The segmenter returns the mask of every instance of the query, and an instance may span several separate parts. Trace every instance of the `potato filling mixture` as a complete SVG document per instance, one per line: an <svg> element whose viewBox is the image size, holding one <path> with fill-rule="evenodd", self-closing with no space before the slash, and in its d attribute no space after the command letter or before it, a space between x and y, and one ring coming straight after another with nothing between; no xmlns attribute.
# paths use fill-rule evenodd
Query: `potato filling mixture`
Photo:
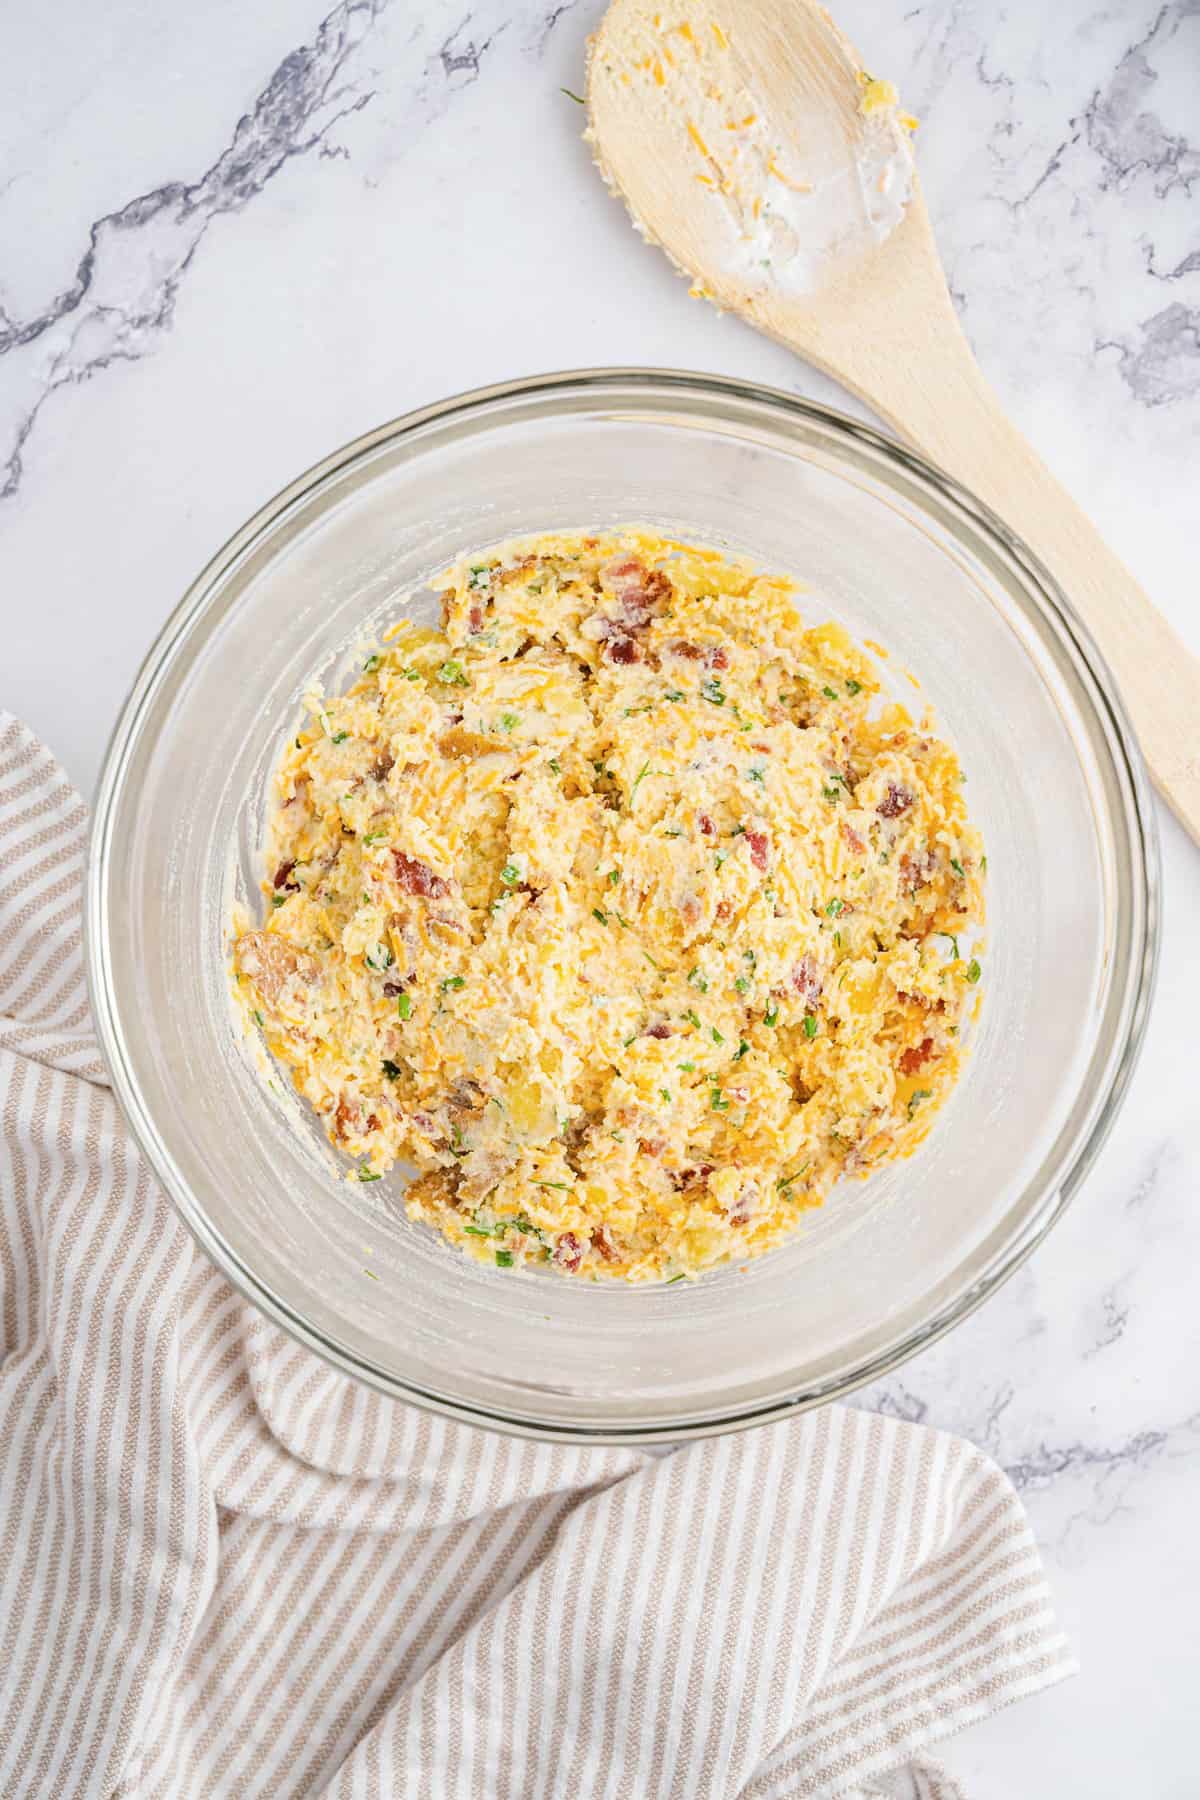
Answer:
<svg viewBox="0 0 1200 1800"><path fill-rule="evenodd" d="M482 1260L505 1269L542 1262L571 1277L669 1281L777 1246L843 1174L862 1174L912 1149L955 1079L980 970L969 936L983 922L981 840L966 819L959 763L930 725L883 697L875 662L835 623L805 627L793 583L718 552L628 529L602 535L545 535L467 557L441 577L442 631L396 623L341 697L308 699L309 719L284 756L268 859L267 920L234 943L237 994L361 1181L378 1180L402 1157L418 1166L406 1209Z"/></svg>

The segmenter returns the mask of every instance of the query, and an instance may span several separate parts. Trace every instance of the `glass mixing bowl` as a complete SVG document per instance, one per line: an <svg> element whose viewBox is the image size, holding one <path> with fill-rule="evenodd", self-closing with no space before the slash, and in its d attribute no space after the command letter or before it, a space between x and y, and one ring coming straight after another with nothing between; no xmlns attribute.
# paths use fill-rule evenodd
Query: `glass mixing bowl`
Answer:
<svg viewBox="0 0 1200 1800"><path fill-rule="evenodd" d="M149 655L118 724L100 786L88 877L88 961L95 1012L117 1092L142 1148L205 1252L265 1313L335 1365L391 1394L478 1423L545 1437L621 1441L686 1437L766 1420L880 1376L964 1317L1021 1262L1058 1217L1091 1163L1129 1080L1151 994L1156 944L1157 840L1141 764L1111 679L1053 580L991 514L918 458L853 421L783 394L703 375L600 370L527 380L450 400L383 427L334 454L258 512L194 582ZM257 1073L227 997L227 918L233 892L258 905L259 847L272 768L312 676L336 689L363 636L400 612L433 613L424 580L461 550L514 534L631 521L734 548L810 584L809 617L833 616L915 672L961 758L989 857L984 1003L963 1079L919 1153L862 1183L844 1182L783 1249L692 1283L634 1290L482 1268L403 1216L401 1173L367 1186L344 1179L315 1124Z"/></svg>

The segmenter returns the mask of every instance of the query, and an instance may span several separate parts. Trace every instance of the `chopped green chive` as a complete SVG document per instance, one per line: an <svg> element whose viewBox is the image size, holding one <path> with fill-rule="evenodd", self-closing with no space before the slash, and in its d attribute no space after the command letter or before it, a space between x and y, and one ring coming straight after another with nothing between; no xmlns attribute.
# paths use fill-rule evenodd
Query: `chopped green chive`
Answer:
<svg viewBox="0 0 1200 1800"><path fill-rule="evenodd" d="M520 723L520 717L517 713L506 712L501 714L500 719L501 728L507 733L511 733L514 728Z"/></svg>
<svg viewBox="0 0 1200 1800"><path fill-rule="evenodd" d="M958 941L956 935L949 933L937 933L937 935L946 939L952 945L952 955L955 960L959 960L960 956Z"/></svg>
<svg viewBox="0 0 1200 1800"><path fill-rule="evenodd" d="M403 1022L410 1019L412 1012L412 1001L409 993L402 993L398 998L398 1015Z"/></svg>
<svg viewBox="0 0 1200 1800"><path fill-rule="evenodd" d="M701 1021L694 1009L688 1009L685 1014L686 1019L698 1029L701 1028Z"/></svg>
<svg viewBox="0 0 1200 1800"><path fill-rule="evenodd" d="M716 706L723 706L726 700L726 696L719 680L715 677L710 677L702 683L700 690L702 696L710 703Z"/></svg>
<svg viewBox="0 0 1200 1800"><path fill-rule="evenodd" d="M672 1097L669 1090L660 1087L659 1093L664 1103L668 1105L672 1104Z"/></svg>
<svg viewBox="0 0 1200 1800"><path fill-rule="evenodd" d="M717 851L715 854L715 868L718 872L728 858L730 853L726 851Z"/></svg>
<svg viewBox="0 0 1200 1800"><path fill-rule="evenodd" d="M846 688L849 695L856 696L862 691L862 684L853 678L846 681Z"/></svg>
<svg viewBox="0 0 1200 1800"><path fill-rule="evenodd" d="M746 1040L740 1040L737 1051L735 1052L732 1060L736 1062L740 1061L748 1052L750 1047Z"/></svg>
<svg viewBox="0 0 1200 1800"><path fill-rule="evenodd" d="M822 795L827 801L836 802L840 797L838 786L827 786L822 788Z"/></svg>
<svg viewBox="0 0 1200 1800"><path fill-rule="evenodd" d="M402 679L410 682L414 682L421 679L420 671L412 667L404 669L401 673Z"/></svg>
<svg viewBox="0 0 1200 1800"><path fill-rule="evenodd" d="M739 994L744 995L749 991L751 984L748 978L744 976L739 976L735 982L735 988Z"/></svg>
<svg viewBox="0 0 1200 1800"><path fill-rule="evenodd" d="M264 1018L262 1012L256 1008L253 1015L260 1027L264 1025Z"/></svg>
<svg viewBox="0 0 1200 1800"><path fill-rule="evenodd" d="M818 1027L818 1022L816 1016L811 1013L807 1013L804 1018L803 1025L804 1034L807 1039L811 1040L817 1035Z"/></svg>
<svg viewBox="0 0 1200 1800"><path fill-rule="evenodd" d="M666 838L676 839L682 836L683 832L681 828L668 828L663 834Z"/></svg>
<svg viewBox="0 0 1200 1800"><path fill-rule="evenodd" d="M836 701L838 697L836 690L829 686L825 686L822 690L823 695L828 699Z"/></svg>
<svg viewBox="0 0 1200 1800"><path fill-rule="evenodd" d="M968 965L967 972L967 978L969 982L976 983L980 979L981 973L981 967L978 961L973 958Z"/></svg>
<svg viewBox="0 0 1200 1800"><path fill-rule="evenodd" d="M910 1119L921 1102L931 1097L931 1090L916 1089L910 1097L907 1106L908 1115Z"/></svg>
<svg viewBox="0 0 1200 1800"><path fill-rule="evenodd" d="M460 975L456 975L445 978L440 984L440 991L444 992L461 990L465 985L465 979Z"/></svg>
<svg viewBox="0 0 1200 1800"><path fill-rule="evenodd" d="M361 1165L357 1172L357 1177L360 1182L366 1183L380 1180L383 1177L378 1173L372 1171L367 1167Z"/></svg>
<svg viewBox="0 0 1200 1800"><path fill-rule="evenodd" d="M773 1001L764 1013L763 1018L763 1024L768 1027L774 1027L777 1023L779 1016L779 1008Z"/></svg>
<svg viewBox="0 0 1200 1800"><path fill-rule="evenodd" d="M332 735L331 742L336 745L340 744L346 740L349 734L347 731L343 730Z"/></svg>
<svg viewBox="0 0 1200 1800"><path fill-rule="evenodd" d="M601 924L606 926L608 922L608 915L599 907L592 908L592 916L596 918Z"/></svg>
<svg viewBox="0 0 1200 1800"><path fill-rule="evenodd" d="M641 782L650 772L650 766L646 762L642 767L634 781L630 793L629 799L630 809L632 810L634 799Z"/></svg>
<svg viewBox="0 0 1200 1800"><path fill-rule="evenodd" d="M364 961L368 967L378 972L384 971L394 963L394 955L387 945L378 941L364 956Z"/></svg>
<svg viewBox="0 0 1200 1800"><path fill-rule="evenodd" d="M980 873L986 873L988 864L988 860L986 854L980 858Z"/></svg>
<svg viewBox="0 0 1200 1800"><path fill-rule="evenodd" d="M691 1061L680 1061L677 1066L681 1071L694 1072L695 1068L695 1064Z"/></svg>
<svg viewBox="0 0 1200 1800"><path fill-rule="evenodd" d="M436 673L438 681L445 685L457 685L468 686L469 682L460 662L453 660L448 660L439 667Z"/></svg>
<svg viewBox="0 0 1200 1800"><path fill-rule="evenodd" d="M839 898L834 898L828 902L825 908L826 916L835 917L841 914L844 909L844 902Z"/></svg>
<svg viewBox="0 0 1200 1800"><path fill-rule="evenodd" d="M698 965L692 968L687 977L688 983L696 988L702 993L707 993L709 985Z"/></svg>
<svg viewBox="0 0 1200 1800"><path fill-rule="evenodd" d="M272 904L274 908L282 907L285 903L287 895L275 894L272 897Z"/></svg>
<svg viewBox="0 0 1200 1800"><path fill-rule="evenodd" d="M514 1259L511 1251L501 1249L495 1252L495 1262L497 1266L507 1268L513 1266Z"/></svg>
<svg viewBox="0 0 1200 1800"><path fill-rule="evenodd" d="M509 863L500 871L500 879L506 886L513 886L521 881L521 871L515 864Z"/></svg>
<svg viewBox="0 0 1200 1800"><path fill-rule="evenodd" d="M581 105L585 105L585 101L580 96L564 86L560 86L560 91L567 97L576 103Z"/></svg>
<svg viewBox="0 0 1200 1800"><path fill-rule="evenodd" d="M615 867L607 873L606 881L611 886L617 885L620 879L620 872L619 868Z"/></svg>
<svg viewBox="0 0 1200 1800"><path fill-rule="evenodd" d="M679 1273L669 1278L663 1285L672 1285L687 1278L684 1273Z"/></svg>
<svg viewBox="0 0 1200 1800"><path fill-rule="evenodd" d="M561 1182L542 1180L536 1180L531 1184L539 1187L561 1191L570 1191L570 1184Z"/></svg>
<svg viewBox="0 0 1200 1800"><path fill-rule="evenodd" d="M720 1044L725 1041L723 1036L715 1026L710 1028L710 1034L714 1044Z"/></svg>
<svg viewBox="0 0 1200 1800"><path fill-rule="evenodd" d="M718 1111L724 1111L729 1109L729 1102L723 1094L721 1088L712 1088L710 1099L711 1110Z"/></svg>
<svg viewBox="0 0 1200 1800"><path fill-rule="evenodd" d="M842 949L842 935L840 931L836 931L833 935L833 942L838 949Z"/></svg>
<svg viewBox="0 0 1200 1800"><path fill-rule="evenodd" d="M765 785L765 773L763 769L759 767L753 766L746 770L746 778L761 785Z"/></svg>
<svg viewBox="0 0 1200 1800"><path fill-rule="evenodd" d="M387 834L386 830L379 830L365 835L361 840L364 847L386 838Z"/></svg>
<svg viewBox="0 0 1200 1800"><path fill-rule="evenodd" d="M622 915L614 909L614 915L617 919L620 926L626 930L631 930L633 925Z"/></svg>
<svg viewBox="0 0 1200 1800"><path fill-rule="evenodd" d="M957 859L952 857L950 860L951 866L960 877L965 877L965 871L961 862Z"/></svg>
<svg viewBox="0 0 1200 1800"><path fill-rule="evenodd" d="M665 691L664 698L667 702L674 703L678 703L684 699L684 695L681 690L673 689Z"/></svg>
<svg viewBox="0 0 1200 1800"><path fill-rule="evenodd" d="M557 758L550 758L548 767L557 775L561 773L560 765Z"/></svg>
<svg viewBox="0 0 1200 1800"><path fill-rule="evenodd" d="M658 972L662 972L660 966L650 954L643 949L642 953L648 964Z"/></svg>
<svg viewBox="0 0 1200 1800"><path fill-rule="evenodd" d="M364 663L363 668L364 672L374 672L379 668L381 661L381 657L379 653L373 653Z"/></svg>
<svg viewBox="0 0 1200 1800"><path fill-rule="evenodd" d="M469 572L468 589L475 590L490 584L491 569L488 564L470 566Z"/></svg>

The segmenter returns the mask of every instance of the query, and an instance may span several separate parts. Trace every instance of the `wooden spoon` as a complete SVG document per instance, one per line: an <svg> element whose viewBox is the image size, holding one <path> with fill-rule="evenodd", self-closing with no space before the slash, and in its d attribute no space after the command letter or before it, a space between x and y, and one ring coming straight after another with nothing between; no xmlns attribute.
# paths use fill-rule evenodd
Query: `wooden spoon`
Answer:
<svg viewBox="0 0 1200 1800"><path fill-rule="evenodd" d="M691 0L686 13L665 0L614 0L591 44L588 73L589 136L604 179L624 198L639 229L694 280L693 289L781 341L853 392L990 507L1039 554L1094 637L1117 678L1155 782L1191 834L1200 842L1200 666L1088 520L1008 421L977 366L956 317L911 162L907 123L889 84L867 78L857 54L813 0Z"/></svg>

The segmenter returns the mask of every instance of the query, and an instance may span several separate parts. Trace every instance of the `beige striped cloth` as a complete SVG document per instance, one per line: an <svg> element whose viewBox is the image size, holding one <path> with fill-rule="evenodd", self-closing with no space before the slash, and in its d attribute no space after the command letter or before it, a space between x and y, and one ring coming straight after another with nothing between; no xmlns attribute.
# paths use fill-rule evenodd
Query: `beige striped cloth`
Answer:
<svg viewBox="0 0 1200 1800"><path fill-rule="evenodd" d="M542 1800L905 1795L947 1799L960 1789L922 1755L929 1743L1072 1670L1025 1515L1005 1477L972 1446L931 1430L837 1407L661 1455L533 1444L467 1428L376 1396L296 1347L245 1304L198 1252L142 1163L111 1097L92 1033L79 949L85 808L54 761L21 724L0 717L0 1786L4 1797L426 1796Z"/></svg>

